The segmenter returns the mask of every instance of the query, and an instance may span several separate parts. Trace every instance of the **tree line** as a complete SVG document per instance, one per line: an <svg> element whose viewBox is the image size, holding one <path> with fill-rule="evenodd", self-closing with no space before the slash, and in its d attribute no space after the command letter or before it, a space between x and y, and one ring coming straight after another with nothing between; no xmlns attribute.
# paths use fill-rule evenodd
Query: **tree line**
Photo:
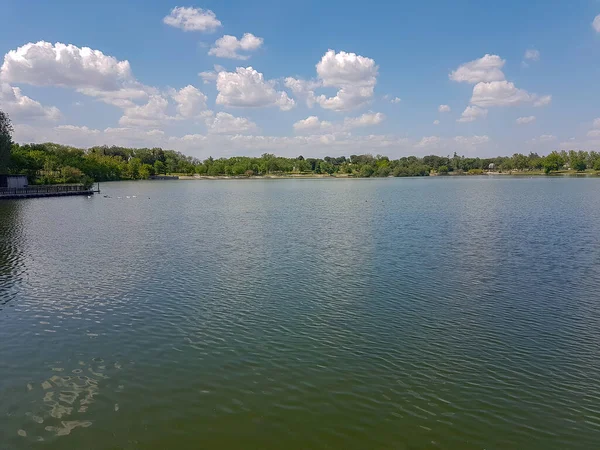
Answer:
<svg viewBox="0 0 600 450"><path fill-rule="evenodd" d="M10 135L12 128L6 115L1 115L0 120L0 172L27 174L31 184L77 183L81 182L146 179L153 175L176 174L219 176L252 176L286 174L325 174L357 177L420 176L454 174L478 174L488 171L552 172L570 169L576 171L595 170L600 172L600 156L599 152L573 151L555 151L546 156L541 156L535 153L524 155L519 153L506 157L484 158L459 156L456 152L453 156L409 156L393 160L381 155L374 156L369 154L318 158L288 158L267 154L257 157L208 158L202 161L175 151L158 148L130 148L114 146L98 146L84 149L52 143L18 145L12 142Z"/></svg>

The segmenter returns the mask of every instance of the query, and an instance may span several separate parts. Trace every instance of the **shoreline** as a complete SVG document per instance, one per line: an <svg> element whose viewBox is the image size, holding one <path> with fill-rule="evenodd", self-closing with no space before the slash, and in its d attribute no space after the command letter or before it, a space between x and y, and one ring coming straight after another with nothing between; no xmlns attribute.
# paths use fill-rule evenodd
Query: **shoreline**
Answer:
<svg viewBox="0 0 600 450"><path fill-rule="evenodd" d="M188 181L199 180L248 180L257 179L261 180L270 179L368 179L401 178L425 178L428 176L419 176L397 177L392 176L384 177L360 177L345 175L313 174L281 174L279 175L258 175L254 176L234 175L176 175L179 180ZM600 172L566 172L555 172L547 174L542 172L487 172L482 174L452 173L441 175L436 173L428 175L431 177L450 178L455 177L476 177L497 176L504 177L508 176L519 177L589 177L593 178L600 177ZM132 181L130 180L121 180L124 181Z"/></svg>

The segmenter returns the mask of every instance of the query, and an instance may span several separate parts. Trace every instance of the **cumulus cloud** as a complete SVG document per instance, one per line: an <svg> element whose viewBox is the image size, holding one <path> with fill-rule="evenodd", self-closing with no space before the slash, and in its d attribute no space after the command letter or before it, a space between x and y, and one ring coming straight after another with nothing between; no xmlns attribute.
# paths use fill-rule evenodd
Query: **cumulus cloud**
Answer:
<svg viewBox="0 0 600 450"><path fill-rule="evenodd" d="M318 79L307 81L290 77L286 78L286 86L292 90L297 97L304 99L309 107L316 103L323 108L338 111L348 111L366 105L373 97L378 74L378 67L373 59L352 53L342 51L337 53L333 50L328 50L316 66ZM314 91L317 87L333 87L339 89L334 97L328 97L322 94L317 96ZM395 98L392 102L397 103L401 99Z"/></svg>
<svg viewBox="0 0 600 450"><path fill-rule="evenodd" d="M440 123L440 121L438 120L434 120L433 123L435 125L439 125Z"/></svg>
<svg viewBox="0 0 600 450"><path fill-rule="evenodd" d="M6 83L0 83L0 105L5 112L14 120L24 121L43 120L55 121L61 119L61 114L58 108L52 106L48 107L43 105L27 96L22 94L21 89L17 87L13 87Z"/></svg>
<svg viewBox="0 0 600 450"><path fill-rule="evenodd" d="M600 33L600 14L596 16L593 21L592 24L593 27L596 32Z"/></svg>
<svg viewBox="0 0 600 450"><path fill-rule="evenodd" d="M150 93L155 93L153 89L144 86L134 78L128 61L120 61L97 50L60 43L53 44L43 41L35 43L29 43L7 53L0 71L0 80L9 83L27 84L37 86L53 86L71 88L89 96L96 97L105 102L123 108L133 106L133 100L145 100Z"/></svg>
<svg viewBox="0 0 600 450"><path fill-rule="evenodd" d="M305 119L297 121L293 126L296 132L303 132L307 131L314 132L347 132L353 129L378 125L385 120L385 115L382 113L377 113L369 112L357 117L348 117L344 119L343 123L334 123L327 121L322 121L316 116L310 116Z"/></svg>
<svg viewBox="0 0 600 450"><path fill-rule="evenodd" d="M541 97L518 88L513 83L506 80L502 69L505 63L498 55L487 54L482 58L464 64L449 74L450 80L475 84L470 102L471 104L482 107L511 106L526 103L532 103L536 106L543 106L549 104L552 96L548 95ZM525 54L532 60L539 57L539 52L532 50Z"/></svg>
<svg viewBox="0 0 600 450"><path fill-rule="evenodd" d="M451 110L450 106L445 104L441 104L443 105L439 105L438 110L441 114L442 113L450 112Z"/></svg>
<svg viewBox="0 0 600 450"><path fill-rule="evenodd" d="M510 106L535 101L536 97L524 90L516 88L514 83L506 81L496 81L492 82L481 82L474 86L471 101L472 104L483 107L502 106Z"/></svg>
<svg viewBox="0 0 600 450"><path fill-rule="evenodd" d="M468 122L472 122L480 118L484 118L488 115L488 110L477 106L467 106L463 112L460 118L456 121L464 123Z"/></svg>
<svg viewBox="0 0 600 450"><path fill-rule="evenodd" d="M245 33L242 38L238 40L235 36L225 35L217 40L212 48L209 50L208 54L217 57L244 60L250 59L250 55L238 53L242 51L248 52L258 50L263 45L263 38L257 37L250 33Z"/></svg>
<svg viewBox="0 0 600 450"><path fill-rule="evenodd" d="M373 59L342 51L337 53L333 50L328 50L316 66L317 74L324 87L334 87L339 88L336 96L328 98L324 95L316 96L316 101L321 107L338 111L350 110L366 104L373 96L378 74L378 67Z"/></svg>
<svg viewBox="0 0 600 450"><path fill-rule="evenodd" d="M163 22L168 25L174 27L187 31L213 32L223 24L216 18L215 12L208 10L204 10L200 8L186 7L174 7L168 16L164 17Z"/></svg>
<svg viewBox="0 0 600 450"><path fill-rule="evenodd" d="M233 107L259 107L278 106L281 110L286 111L292 109L295 105L294 100L288 97L287 92L275 90L275 81L265 81L262 73L257 71L251 67L244 68L239 66L235 72L219 72L217 76L216 86L219 93L216 100L217 104Z"/></svg>
<svg viewBox="0 0 600 450"><path fill-rule="evenodd" d="M536 119L536 117L534 116L529 116L525 117L520 117L516 119L516 123L520 125L528 124L533 123Z"/></svg>
<svg viewBox="0 0 600 450"><path fill-rule="evenodd" d="M9 52L5 55L3 64L0 70L0 76L4 82L22 83L38 86L59 86L73 88L92 88L110 91L119 90L125 81L133 79L128 61L118 61L115 57L104 55L100 50L93 50L87 47L80 48L73 45L68 45L60 43L53 44L43 41L35 43L30 43Z"/></svg>
<svg viewBox="0 0 600 450"><path fill-rule="evenodd" d="M344 127L347 129L363 127L377 125L381 123L385 120L385 115L382 113L375 113L369 112L355 118L346 118L344 121Z"/></svg>
<svg viewBox="0 0 600 450"><path fill-rule="evenodd" d="M397 97L396 97L392 99L391 98L390 103L395 104L397 104L401 102L401 98Z"/></svg>
<svg viewBox="0 0 600 450"><path fill-rule="evenodd" d="M120 118L119 123L122 127L159 127L163 125L165 121L172 119L167 113L168 103L167 99L160 95L153 95L145 105L136 105L125 109L122 117Z"/></svg>
<svg viewBox="0 0 600 450"><path fill-rule="evenodd" d="M501 70L506 62L497 55L486 54L482 58L463 64L449 74L450 79L457 82L465 82L473 84L481 82L486 82L501 81L505 79L505 75Z"/></svg>
<svg viewBox="0 0 600 450"><path fill-rule="evenodd" d="M191 118L198 115L207 109L206 101L208 97L192 85L188 85L178 91L173 89L170 94L173 99L177 104L177 112L184 118Z"/></svg>
<svg viewBox="0 0 600 450"><path fill-rule="evenodd" d="M257 130L258 128L255 123L248 119L243 117L236 117L230 114L223 112L218 112L214 118L212 117L206 119L207 128L209 133L226 134L235 134L252 132Z"/></svg>
<svg viewBox="0 0 600 450"><path fill-rule="evenodd" d="M326 121L322 121L316 116L310 116L305 119L297 121L293 125L293 127L296 132L300 132L309 131L314 132L318 130L333 130L333 123Z"/></svg>

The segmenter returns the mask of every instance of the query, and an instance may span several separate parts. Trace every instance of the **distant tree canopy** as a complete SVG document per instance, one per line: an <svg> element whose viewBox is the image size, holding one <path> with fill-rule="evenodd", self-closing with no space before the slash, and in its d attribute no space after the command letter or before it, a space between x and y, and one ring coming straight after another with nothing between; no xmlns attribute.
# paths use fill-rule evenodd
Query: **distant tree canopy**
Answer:
<svg viewBox="0 0 600 450"><path fill-rule="evenodd" d="M12 136L13 128L9 116L0 109L0 174L8 171L10 163L10 159L12 144Z"/></svg>
<svg viewBox="0 0 600 450"><path fill-rule="evenodd" d="M368 154L318 158L285 158L266 153L258 157L241 156L217 159L210 157L202 161L174 151L157 148L133 148L101 146L83 149L51 143L21 145L12 143L12 152L3 151L10 159L10 172L27 174L31 183L59 183L143 179L158 174L196 174L212 176L250 176L274 174L316 174L358 177L382 177L427 176L431 174L444 175L452 173L481 174L491 166L500 171L539 171L543 169L546 173L562 170L567 166L577 171L589 169L600 170L600 154L595 152L569 151L553 152L546 157L533 153L526 155L517 153L509 157L482 158L458 156L455 152L453 156L442 156L430 155L422 157L410 156L392 160L385 156ZM10 121L3 126L4 133L10 140Z"/></svg>

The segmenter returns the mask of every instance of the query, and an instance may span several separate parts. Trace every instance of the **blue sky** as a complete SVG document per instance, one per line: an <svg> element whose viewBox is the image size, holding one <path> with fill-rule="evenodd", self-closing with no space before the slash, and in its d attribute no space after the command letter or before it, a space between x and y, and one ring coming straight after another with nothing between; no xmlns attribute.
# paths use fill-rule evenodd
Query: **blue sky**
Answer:
<svg viewBox="0 0 600 450"><path fill-rule="evenodd" d="M600 149L600 121L597 109L600 41L600 1L510 1L499 3L475 1L431 2L275 1L209 1L184 5L163 1L52 2L4 0L3 8L5 19L0 30L0 50L5 57L0 72L0 108L9 113L15 125L15 139L19 142L53 141L82 147L100 144L173 148L197 157L247 155L271 152L283 155L334 156L355 153L380 153L395 157L412 154L459 154L484 156L534 151L542 154L558 148Z"/></svg>

